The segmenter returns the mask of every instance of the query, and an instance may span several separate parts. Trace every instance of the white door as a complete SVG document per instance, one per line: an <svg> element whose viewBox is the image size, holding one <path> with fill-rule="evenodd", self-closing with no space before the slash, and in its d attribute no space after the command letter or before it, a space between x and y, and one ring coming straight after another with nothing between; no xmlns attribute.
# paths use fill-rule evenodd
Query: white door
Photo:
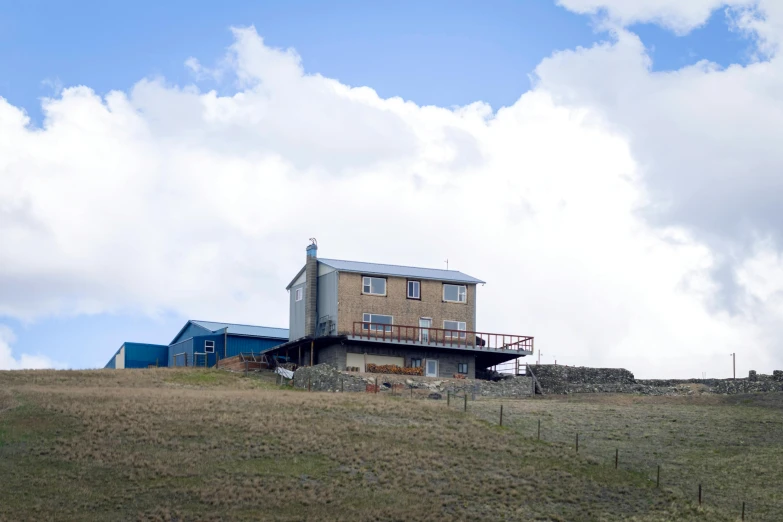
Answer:
<svg viewBox="0 0 783 522"><path fill-rule="evenodd" d="M432 325L432 318L420 318L419 323L419 342L424 343L429 343L429 329Z"/></svg>
<svg viewBox="0 0 783 522"><path fill-rule="evenodd" d="M432 377L438 377L438 360L433 360L427 359L425 365L425 376Z"/></svg>

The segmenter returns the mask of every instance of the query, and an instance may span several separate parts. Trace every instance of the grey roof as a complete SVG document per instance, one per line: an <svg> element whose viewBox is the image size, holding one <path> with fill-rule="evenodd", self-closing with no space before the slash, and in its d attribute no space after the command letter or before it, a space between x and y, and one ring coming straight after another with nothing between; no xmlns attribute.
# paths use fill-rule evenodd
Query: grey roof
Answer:
<svg viewBox="0 0 783 522"><path fill-rule="evenodd" d="M339 271L360 273L367 275L380 275L404 277L452 282L481 284L485 282L461 272L453 270L434 269L371 263L339 260L319 258L318 261Z"/></svg>
<svg viewBox="0 0 783 522"><path fill-rule="evenodd" d="M271 338L276 338L288 340L289 334L289 330L285 328L279 328L259 326L226 323L195 320L189 321L213 332L221 331L228 327L228 334L242 335Z"/></svg>

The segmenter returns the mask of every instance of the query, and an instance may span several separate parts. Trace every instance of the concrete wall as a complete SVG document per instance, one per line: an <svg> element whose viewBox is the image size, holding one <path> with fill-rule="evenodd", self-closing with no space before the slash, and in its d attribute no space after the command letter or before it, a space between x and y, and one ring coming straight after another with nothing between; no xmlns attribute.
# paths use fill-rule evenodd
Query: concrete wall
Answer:
<svg viewBox="0 0 783 522"><path fill-rule="evenodd" d="M362 322L364 313L373 313L393 316L394 325L418 326L420 317L432 318L432 328L443 328L443 321L448 320L465 322L467 331L475 330L476 284L467 284L467 303L455 303L443 301L443 282L421 280L421 300L407 299L407 279L400 277L387 277L387 292L385 296L366 295L362 293L362 274L341 272L339 276L338 289L339 294L338 305L338 334L349 334L353 332L354 322ZM468 336L467 343L473 344L472 336Z"/></svg>
<svg viewBox="0 0 783 522"><path fill-rule="evenodd" d="M316 364L326 363L340 370L345 370L347 353L354 353L400 357L404 358L406 367L411 366L411 359L416 358L422 359L422 365L425 359L435 359L439 361L438 368L438 377L451 377L457 373L459 363L468 363L468 369L467 378L475 378L476 363L474 354L469 352L448 351L438 350L430 348L424 349L394 345L362 345L345 342L345 346L338 344L316 350Z"/></svg>

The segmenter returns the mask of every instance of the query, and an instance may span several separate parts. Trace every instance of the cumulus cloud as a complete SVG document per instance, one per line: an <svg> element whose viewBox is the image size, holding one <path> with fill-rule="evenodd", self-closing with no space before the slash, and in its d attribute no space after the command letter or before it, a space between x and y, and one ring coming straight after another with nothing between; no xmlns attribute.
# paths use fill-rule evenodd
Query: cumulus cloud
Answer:
<svg viewBox="0 0 783 522"><path fill-rule="evenodd" d="M16 337L11 329L5 325L0 324L0 370L40 369L61 369L66 367L65 364L54 361L47 356L23 354L18 358L13 357L11 346L15 341Z"/></svg>
<svg viewBox="0 0 783 522"><path fill-rule="evenodd" d="M545 360L571 364L626 366L642 376L726 374L728 352L741 352L743 364L765 370L781 362L778 341L769 335L781 316L771 307L764 317L712 308L722 289L713 276L725 254L701 233L697 219L674 218L680 193L660 195L667 186L649 174L677 167L687 191L708 185L702 166L686 147L675 147L663 167L654 164L661 146L676 146L657 130L643 130L633 117L654 117L632 101L654 96L656 83L665 89L649 110L674 119L673 110L661 111L665 98L677 99L689 85L650 74L643 45L623 31L614 43L552 57L538 68L539 86L496 114L482 102L455 109L419 106L397 98L381 99L373 90L306 73L296 52L269 48L252 28L234 30L235 41L221 65L238 86L233 96L169 85L162 80L141 80L129 93L113 92L101 97L87 87L71 87L44 103L44 128L34 130L21 110L0 99L0 267L0 313L29 321L46 315L133 311L154 314L170 310L192 317L276 325L287 325L287 296L284 287L302 265L307 237L317 237L321 256L437 267L448 257L450 266L489 281L478 293L478 324L482 330L535 335ZM739 84L768 81L761 71L723 85L705 65L678 72L679 81L713 81L714 99ZM736 284L749 289L761 287L756 278L780 265L772 242L759 263L746 262ZM741 162L752 146L735 157L722 145L709 154ZM732 201L708 193L703 212ZM651 221L648 213L664 201L670 217ZM722 116L677 106L710 124ZM775 121L763 120L757 134L776 127ZM754 230L763 222L751 212L746 214ZM756 289L748 303L770 298ZM639 140L652 138L660 142L639 148ZM721 167L722 160L709 157L710 167Z"/></svg>

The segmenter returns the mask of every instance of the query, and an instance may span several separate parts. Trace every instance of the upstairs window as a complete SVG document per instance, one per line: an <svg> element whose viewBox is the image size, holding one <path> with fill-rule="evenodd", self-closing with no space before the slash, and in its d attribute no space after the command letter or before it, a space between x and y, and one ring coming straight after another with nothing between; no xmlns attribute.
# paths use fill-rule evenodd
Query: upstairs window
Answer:
<svg viewBox="0 0 783 522"><path fill-rule="evenodd" d="M420 281L407 281L407 299L421 299L420 290Z"/></svg>
<svg viewBox="0 0 783 522"><path fill-rule="evenodd" d="M376 332L392 333L393 316L376 314L364 313L363 316L363 324L362 326L363 330L368 330ZM365 324L370 323L372 324Z"/></svg>
<svg viewBox="0 0 783 522"><path fill-rule="evenodd" d="M443 300L449 302L454 302L465 303L467 299L467 288L465 285L443 284Z"/></svg>
<svg viewBox="0 0 783 522"><path fill-rule="evenodd" d="M301 301L303 297L303 288L297 288L295 291L295 301Z"/></svg>
<svg viewBox="0 0 783 522"><path fill-rule="evenodd" d="M206 340L205 343L205 353L214 353L215 349L215 341L210 340Z"/></svg>
<svg viewBox="0 0 783 522"><path fill-rule="evenodd" d="M370 277L365 276L363 279L363 294L386 296L386 278Z"/></svg>
<svg viewBox="0 0 783 522"><path fill-rule="evenodd" d="M444 330L446 330L444 334L446 338L453 338L466 339L466 323L458 321L447 321L449 320L443 322L443 326Z"/></svg>

